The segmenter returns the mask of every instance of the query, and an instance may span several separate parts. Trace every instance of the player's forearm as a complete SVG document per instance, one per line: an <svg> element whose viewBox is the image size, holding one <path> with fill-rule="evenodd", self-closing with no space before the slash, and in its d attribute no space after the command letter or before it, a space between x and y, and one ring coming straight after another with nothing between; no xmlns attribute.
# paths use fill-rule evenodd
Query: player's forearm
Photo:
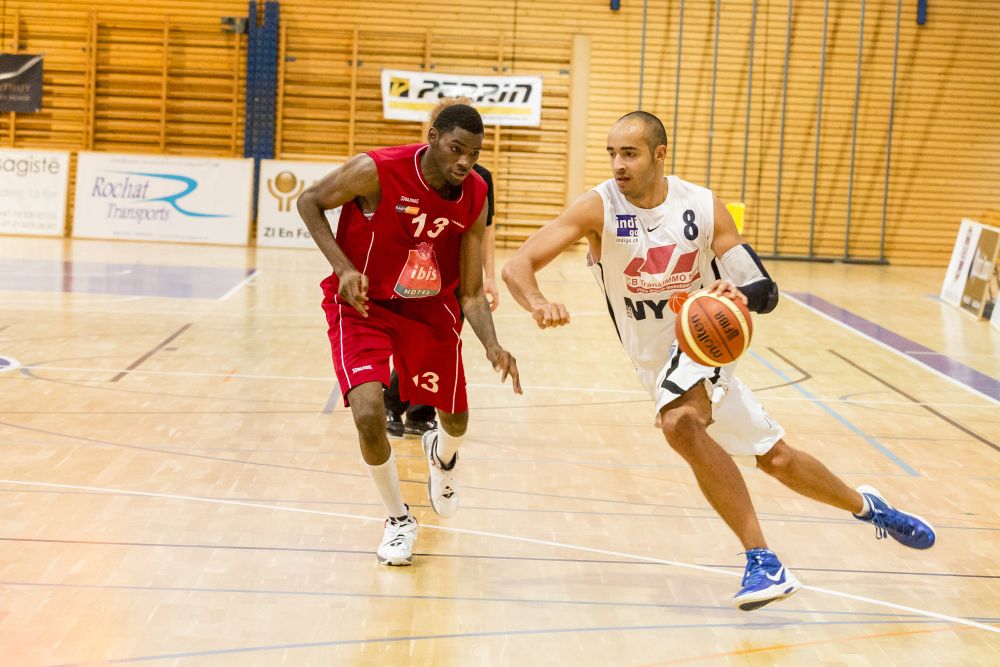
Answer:
<svg viewBox="0 0 1000 667"><path fill-rule="evenodd" d="M485 277L495 282L496 275L495 262L495 234L493 226L489 226L484 232L482 246L482 260Z"/></svg>
<svg viewBox="0 0 1000 667"><path fill-rule="evenodd" d="M486 350L499 347L494 325L488 301L480 288L477 294L472 295L462 294L460 298L460 304L462 312Z"/></svg>
<svg viewBox="0 0 1000 667"><path fill-rule="evenodd" d="M549 302L540 291L534 271L530 264L526 259L515 256L506 263L501 272L502 278L512 296L522 308L530 312L536 308L544 305Z"/></svg>
<svg viewBox="0 0 1000 667"><path fill-rule="evenodd" d="M356 270L356 268L338 245L322 209L314 197L310 196L309 190L299 197L297 209L312 238L329 262L333 270L338 276L342 276L346 271Z"/></svg>

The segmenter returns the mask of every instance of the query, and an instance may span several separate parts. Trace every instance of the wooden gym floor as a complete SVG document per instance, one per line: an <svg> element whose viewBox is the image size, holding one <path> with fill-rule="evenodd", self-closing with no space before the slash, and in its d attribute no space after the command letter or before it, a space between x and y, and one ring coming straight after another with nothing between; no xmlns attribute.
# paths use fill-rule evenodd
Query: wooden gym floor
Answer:
<svg viewBox="0 0 1000 667"><path fill-rule="evenodd" d="M326 268L318 251L236 249L155 244L4 238L0 240L0 547L0 665L130 664L205 665L1000 665L1000 333L935 300L943 269L769 262L786 296L774 314L756 318L756 335L739 373L787 430L789 443L811 451L851 484L873 483L895 504L921 514L938 529L938 545L922 553L876 537L872 526L800 497L741 461L769 542L808 587L794 597L749 614L729 608L744 563L739 544L702 498L688 469L652 426L651 404L638 387L581 254L564 257L542 274L544 290L571 307L572 325L541 334L506 294L496 319L502 342L517 355L526 389L522 398L498 383L471 331L465 332L472 421L463 454L463 510L452 520L439 520L429 508L418 440L394 441L405 496L422 524L414 567L379 567L373 553L381 532L382 509L359 457L353 424L336 391L317 286Z"/></svg>

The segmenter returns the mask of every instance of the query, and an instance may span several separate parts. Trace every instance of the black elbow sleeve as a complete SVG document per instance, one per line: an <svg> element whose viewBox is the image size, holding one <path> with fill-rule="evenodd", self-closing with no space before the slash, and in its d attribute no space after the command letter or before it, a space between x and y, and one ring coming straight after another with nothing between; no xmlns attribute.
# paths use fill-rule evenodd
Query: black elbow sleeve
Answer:
<svg viewBox="0 0 1000 667"><path fill-rule="evenodd" d="M740 291L747 297L749 310L756 313L765 314L773 311L777 304L779 299L779 293L777 285L769 278L765 278L739 287Z"/></svg>

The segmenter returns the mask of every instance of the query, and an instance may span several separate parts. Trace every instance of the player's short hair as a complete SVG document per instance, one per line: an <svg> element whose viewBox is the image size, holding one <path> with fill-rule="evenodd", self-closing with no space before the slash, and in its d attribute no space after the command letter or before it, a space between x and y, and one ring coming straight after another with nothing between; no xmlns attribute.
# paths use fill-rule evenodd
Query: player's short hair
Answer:
<svg viewBox="0 0 1000 667"><path fill-rule="evenodd" d="M473 134L484 134L484 127L480 113L470 105L458 103L442 109L433 123L433 127L442 135L447 134L457 128L463 129Z"/></svg>
<svg viewBox="0 0 1000 667"><path fill-rule="evenodd" d="M430 113L428 122L433 126L437 118L444 109L457 104L472 105L472 99L462 96L460 97L442 97L434 108Z"/></svg>
<svg viewBox="0 0 1000 667"><path fill-rule="evenodd" d="M665 128L661 120L653 114L643 111L634 111L624 115L618 119L618 123L628 120L638 120L644 124L644 135L650 148L651 153L655 152L656 147L668 144Z"/></svg>

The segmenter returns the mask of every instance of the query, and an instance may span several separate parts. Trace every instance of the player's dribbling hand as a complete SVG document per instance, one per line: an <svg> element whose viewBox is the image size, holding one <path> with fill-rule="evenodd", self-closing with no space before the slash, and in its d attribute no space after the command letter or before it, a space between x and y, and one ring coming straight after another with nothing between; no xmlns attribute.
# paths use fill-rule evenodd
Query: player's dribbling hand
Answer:
<svg viewBox="0 0 1000 667"><path fill-rule="evenodd" d="M516 360L509 352L499 347L487 351L487 355L488 359L493 366L494 370L501 373L501 382L505 382L508 376L511 376L513 388L516 394L523 394L520 382L518 370L516 364Z"/></svg>
<svg viewBox="0 0 1000 667"><path fill-rule="evenodd" d="M547 303L543 305L536 307L532 310L532 316L538 326L542 329L560 326L569 324L570 318L567 308L563 304L555 303Z"/></svg>
<svg viewBox="0 0 1000 667"><path fill-rule="evenodd" d="M367 291L369 283L367 276L355 270L344 272L344 275L340 276L339 295L344 302L353 307L364 317L368 317L367 295Z"/></svg>
<svg viewBox="0 0 1000 667"><path fill-rule="evenodd" d="M719 279L715 281L706 289L707 293L725 297L736 300L740 300L745 305L747 305L747 298L735 285L732 281L725 279Z"/></svg>

